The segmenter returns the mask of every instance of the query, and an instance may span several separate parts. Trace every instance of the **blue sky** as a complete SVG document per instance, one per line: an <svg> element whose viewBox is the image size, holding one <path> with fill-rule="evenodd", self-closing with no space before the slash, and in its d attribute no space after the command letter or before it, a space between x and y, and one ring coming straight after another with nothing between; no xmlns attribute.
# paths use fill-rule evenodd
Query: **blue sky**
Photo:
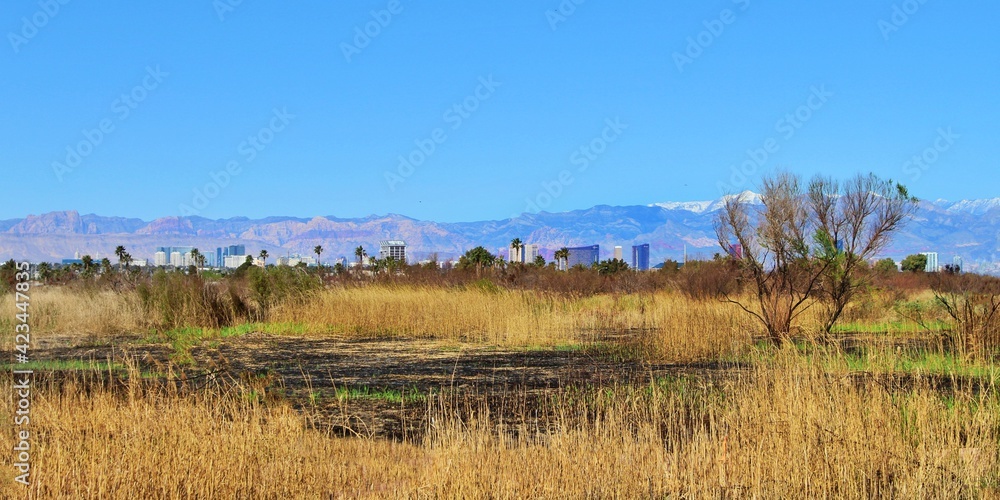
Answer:
<svg viewBox="0 0 1000 500"><path fill-rule="evenodd" d="M781 168L811 176L817 172L842 177L864 170L903 181L919 197L956 199L998 197L994 166L999 155L1000 43L994 26L1000 4L955 4L938 0L773 2L738 0L650 2L545 1L483 2L266 2L255 0L157 2L139 8L132 2L5 2L0 20L6 43L0 50L0 163L8 188L0 219L60 210L146 218L192 213L208 217L287 215L351 217L390 213L443 221L502 219L527 210L563 211L601 204L624 205L717 198L722 191L752 188L759 174Z"/></svg>

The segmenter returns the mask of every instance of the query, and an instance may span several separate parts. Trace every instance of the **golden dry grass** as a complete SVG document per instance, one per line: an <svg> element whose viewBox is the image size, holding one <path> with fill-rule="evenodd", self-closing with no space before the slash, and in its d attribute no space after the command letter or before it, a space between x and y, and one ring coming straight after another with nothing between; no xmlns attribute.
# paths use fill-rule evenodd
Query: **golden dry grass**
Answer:
<svg viewBox="0 0 1000 500"><path fill-rule="evenodd" d="M31 293L29 311L32 331L42 334L113 335L138 332L147 327L149 322L141 308L136 295L131 293L119 294L109 290L79 291L57 286L34 288ZM13 295L8 294L0 297L1 308L0 327L6 327L13 324L16 311Z"/></svg>
<svg viewBox="0 0 1000 500"><path fill-rule="evenodd" d="M579 298L529 291L501 291L458 290L438 288L370 287L325 291L306 301L280 307L271 314L274 322L301 322L318 331L327 330L350 335L370 335L413 338L430 337L489 343L500 345L548 345L594 339L627 332L656 332L656 337L647 345L660 355L677 359L718 354L748 340L750 331L753 325L735 307L715 301L692 301L677 293L664 291L653 294L602 295Z"/></svg>
<svg viewBox="0 0 1000 500"><path fill-rule="evenodd" d="M720 386L655 384L645 389L622 387L588 406L565 401L549 432L515 438L498 430L485 408L456 421L457 408L431 404L427 410L436 417L427 437L413 444L365 438L335 438L307 426L304 418L283 403L265 405L247 400L237 393L208 392L192 396L134 390L115 396L102 389L86 394L74 385L41 388L32 405L34 441L32 495L39 498L129 498L528 497L762 496L767 497L964 497L995 494L998 481L997 443L1000 438L1000 406L996 393L960 389L946 398L924 384L889 392L879 381L852 382L845 370L821 370L790 348L778 353L775 361ZM21 497L26 491L6 474L0 482L0 496ZM13 404L4 397L1 417L9 423ZM12 449L11 432L2 432L0 448ZM8 393L11 381L5 377L0 389ZM2 460L9 471L9 453Z"/></svg>
<svg viewBox="0 0 1000 500"><path fill-rule="evenodd" d="M449 289L438 287L403 287L370 286L358 288L333 289L316 292L305 299L278 303L265 318L270 323L300 325L299 331L355 337L433 338L487 343L504 346L544 346L591 341L624 333L643 332L644 345L649 355L662 360L680 361L729 354L747 345L756 325L734 306L713 300L695 301L675 292L665 291L649 294L598 295L587 297L570 297L551 293L509 290ZM84 293L57 287L37 288L32 295L32 331L39 335L55 334L96 336L146 332L159 326L154 315L144 311L136 294L105 291ZM13 298L4 296L0 328L14 318Z"/></svg>
<svg viewBox="0 0 1000 500"><path fill-rule="evenodd" d="M992 375L977 378L984 386L975 389L968 379L953 378L949 389L934 388L925 375L896 372L898 351L880 350L862 375L837 349L814 349L808 356L792 346L758 352L750 345L756 325L734 307L714 301L695 301L670 292L578 298L524 291L373 286L320 292L307 300L278 304L267 320L301 324L317 334L458 339L510 345L541 345L589 340L606 333L635 332L646 356L655 360L690 361L742 355L755 364L721 381L651 380L647 386L617 386L570 399L560 392L538 430L509 434L482 401L450 402L439 396L428 399L429 426L420 441L401 443L367 437L337 438L309 426L312 417L283 401L260 403L247 386L182 395L166 390L141 390L136 384L116 395L104 389L84 390L81 382L36 387L32 402L33 476L30 490L14 483L12 472L0 478L0 497L72 498L601 497L942 497L995 496L1000 482L1000 401ZM34 334L63 333L112 334L138 331L153 324L132 296L101 292L88 296L56 288L34 291L32 306ZM0 399L0 449L12 449L13 398ZM0 393L12 393L10 374L0 379ZM0 464L10 472L12 454L5 453ZM13 317L12 304L5 298L4 317Z"/></svg>

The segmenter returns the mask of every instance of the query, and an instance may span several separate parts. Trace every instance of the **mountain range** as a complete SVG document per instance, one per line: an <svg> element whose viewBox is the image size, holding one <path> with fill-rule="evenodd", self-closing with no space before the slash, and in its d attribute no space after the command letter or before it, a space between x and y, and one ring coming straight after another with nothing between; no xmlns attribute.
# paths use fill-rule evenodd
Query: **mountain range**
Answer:
<svg viewBox="0 0 1000 500"><path fill-rule="evenodd" d="M150 259L159 246L194 246L209 254L218 246L244 243L251 254L265 248L273 257L290 254L311 255L316 244L324 247L323 261L343 256L352 261L354 249L361 244L371 256L377 254L379 240L404 239L410 260L419 260L435 254L442 260L455 257L480 244L494 252L507 247L513 238L540 245L547 260L557 248L600 244L602 258L611 257L614 245L622 245L628 261L632 244L650 243L651 260L681 259L686 251L690 257L710 257L719 250L712 222L724 199L706 201L657 203L634 206L596 206L588 209L554 213L526 213L504 220L450 223L419 220L396 214L351 218L330 216L209 219L201 217L165 217L150 221L133 218L79 214L75 211L52 212L18 219L0 220L0 258L39 261L58 261L78 254L114 258L114 247L123 244L135 259ZM937 251L942 264L951 262L954 256L961 256L967 269L995 272L1000 268L1000 198L951 202L945 200L921 201L914 217L900 231L884 254L898 260L912 252ZM759 203L759 195L745 192L754 201Z"/></svg>

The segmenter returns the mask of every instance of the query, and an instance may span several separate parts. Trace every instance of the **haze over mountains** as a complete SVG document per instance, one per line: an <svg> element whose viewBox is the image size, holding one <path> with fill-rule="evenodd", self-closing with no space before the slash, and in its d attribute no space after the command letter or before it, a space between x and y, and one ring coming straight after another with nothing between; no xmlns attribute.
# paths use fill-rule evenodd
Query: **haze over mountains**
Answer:
<svg viewBox="0 0 1000 500"><path fill-rule="evenodd" d="M658 203L642 206L596 206L588 209L557 213L523 214L513 219L455 223L423 221L396 214L349 219L323 215L311 218L286 217L211 219L200 217L165 217L150 221L133 218L79 214L75 211L57 212L0 221L0 258L57 261L77 253L112 257L115 246L123 244L136 259L150 259L158 246L194 246L207 253L219 246L243 243L252 254L266 248L272 256L291 254L311 255L316 244L325 247L324 262L343 256L352 261L354 248L362 244L370 254L376 254L379 239L405 239L411 260L425 258L436 253L441 260L454 257L479 244L494 252L507 246L513 238L540 245L547 260L561 246L601 245L602 258L609 258L615 245L622 245L629 256L631 244L650 243L652 262L681 258L686 248L689 256L709 257L719 251L712 220L722 200L707 201ZM921 202L917 214L896 237L885 255L899 259L908 254L923 251L939 251L941 263L950 263L954 255L961 256L967 268L993 272L999 269L1000 255L1000 198L977 200Z"/></svg>

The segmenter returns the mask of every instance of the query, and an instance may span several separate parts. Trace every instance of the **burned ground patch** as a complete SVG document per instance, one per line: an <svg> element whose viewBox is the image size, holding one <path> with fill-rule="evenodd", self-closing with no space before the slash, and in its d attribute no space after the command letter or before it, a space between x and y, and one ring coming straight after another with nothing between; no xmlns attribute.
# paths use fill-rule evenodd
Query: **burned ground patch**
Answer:
<svg viewBox="0 0 1000 500"><path fill-rule="evenodd" d="M312 336L275 336L255 333L203 343L190 349L191 362L180 366L172 362L172 347L138 338L122 337L98 343L52 337L35 347L35 358L43 362L90 361L108 366L134 366L150 385L176 384L182 390L201 390L210 386L238 386L252 398L286 400L309 417L311 423L334 434L375 436L396 439L418 438L433 424L432 415L490 413L498 423L527 431L548 425L555 400L573 391L593 392L607 387L640 386L665 377L687 377L711 381L738 367L723 363L652 365L629 356L621 341L539 348L508 348L427 340L351 340ZM89 377L90 383L112 384L113 369L104 374Z"/></svg>

